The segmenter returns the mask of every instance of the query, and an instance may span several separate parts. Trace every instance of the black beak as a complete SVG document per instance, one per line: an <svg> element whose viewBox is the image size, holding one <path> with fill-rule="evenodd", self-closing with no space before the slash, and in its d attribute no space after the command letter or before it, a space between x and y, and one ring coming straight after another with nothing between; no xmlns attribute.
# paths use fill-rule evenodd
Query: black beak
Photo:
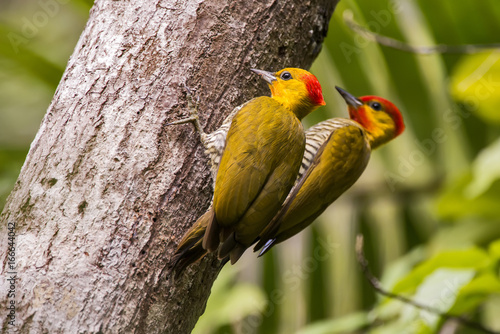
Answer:
<svg viewBox="0 0 500 334"><path fill-rule="evenodd" d="M363 102L348 92L341 88L337 86L335 86L335 87L340 94L344 99L346 101L347 105L354 107L352 108L357 108L363 105Z"/></svg>

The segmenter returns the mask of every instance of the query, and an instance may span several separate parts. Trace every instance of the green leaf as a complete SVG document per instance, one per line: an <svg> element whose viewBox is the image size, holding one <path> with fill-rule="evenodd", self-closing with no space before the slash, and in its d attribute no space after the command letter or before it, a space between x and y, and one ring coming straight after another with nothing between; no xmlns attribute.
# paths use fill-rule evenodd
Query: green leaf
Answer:
<svg viewBox="0 0 500 334"><path fill-rule="evenodd" d="M491 242L488 248L488 250L492 258L492 259L497 261L500 260L500 239L497 240L492 242Z"/></svg>
<svg viewBox="0 0 500 334"><path fill-rule="evenodd" d="M500 294L500 282L496 276L490 272L488 272L475 278L461 289L454 305L448 312L452 314L463 314L472 310L487 299L492 294Z"/></svg>
<svg viewBox="0 0 500 334"><path fill-rule="evenodd" d="M412 298L415 302L431 307L442 313L448 312L455 303L457 295L461 288L470 282L473 278L476 272L474 269L458 269L440 268L435 270L429 275L424 280L419 286L415 294ZM408 319L420 319L424 322L425 326L432 330L436 329L439 325L440 319L439 315L411 306L407 306L402 313L402 317Z"/></svg>
<svg viewBox="0 0 500 334"><path fill-rule="evenodd" d="M447 312L454 306L460 290L472 280L476 272L474 269L442 268L438 268L424 278L416 289L414 295L407 297L414 301L442 313ZM415 334L426 334L435 333L441 323L441 319L437 313L430 312L395 299L391 299L390 301L378 306L373 314L376 318L376 320L384 322L384 325L371 332L371 334L408 333ZM393 312L386 312L391 309ZM385 309L385 311L380 311L380 309Z"/></svg>
<svg viewBox="0 0 500 334"><path fill-rule="evenodd" d="M498 111L500 108L500 53L496 52L486 52L482 53L463 56L454 69L450 85L451 95L458 101L463 102L468 111L475 113L486 122L500 124L500 114Z"/></svg>
<svg viewBox="0 0 500 334"><path fill-rule="evenodd" d="M487 190L473 198L469 197L466 191L474 178L471 172L467 172L444 189L437 201L437 213L441 218L448 219L458 219L466 217L479 217L496 220L500 217L500 206L497 204L500 203L500 180L493 181Z"/></svg>
<svg viewBox="0 0 500 334"><path fill-rule="evenodd" d="M487 191L496 180L500 179L500 156L500 138L491 145L481 151L475 160L472 166L472 170L473 178L469 185L465 189L464 195L469 198L475 198Z"/></svg>
<svg viewBox="0 0 500 334"><path fill-rule="evenodd" d="M396 299L387 299L375 308L371 315L375 320L385 322L382 326L371 332L371 334L382 333L413 333L434 333L440 328L442 321L439 313L461 315L471 311L484 302L493 294L500 294L500 281L495 272L497 257L500 252L500 240L491 244L488 253L482 249L474 247L463 250L448 251L440 253L416 267L394 287L393 292L405 296L413 301L436 311L432 312L419 308Z"/></svg>
<svg viewBox="0 0 500 334"><path fill-rule="evenodd" d="M394 293L411 293L417 289L428 276L436 270L445 268L450 269L480 270L490 265L491 261L487 253L483 250L477 247L473 247L465 250L456 250L443 252L424 262L413 270L405 277L396 284L393 290Z"/></svg>

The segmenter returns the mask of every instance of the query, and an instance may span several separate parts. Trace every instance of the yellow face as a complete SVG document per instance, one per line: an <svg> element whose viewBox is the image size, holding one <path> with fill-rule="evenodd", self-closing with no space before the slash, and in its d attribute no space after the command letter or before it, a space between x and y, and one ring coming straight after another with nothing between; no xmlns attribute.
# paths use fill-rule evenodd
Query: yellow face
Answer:
<svg viewBox="0 0 500 334"><path fill-rule="evenodd" d="M365 96L358 99L363 104L360 106L349 106L349 110L350 118L361 124L368 132L373 142L372 144L372 148L376 147L394 138L403 132L404 128L404 125L402 117L398 109L389 101L376 96Z"/></svg>
<svg viewBox="0 0 500 334"><path fill-rule="evenodd" d="M389 141L403 132L405 127L401 113L395 105L389 101L380 97L374 96L365 96L358 98L339 87L335 87L345 100L348 106L349 114L351 119L359 123L365 130L372 149Z"/></svg>
<svg viewBox="0 0 500 334"><path fill-rule="evenodd" d="M271 91L272 97L284 106L294 112L300 120L301 119L320 106L325 104L323 98L320 84L314 75L304 70L296 68L285 68L275 73L271 73L262 71L255 71L259 74L267 81Z"/></svg>

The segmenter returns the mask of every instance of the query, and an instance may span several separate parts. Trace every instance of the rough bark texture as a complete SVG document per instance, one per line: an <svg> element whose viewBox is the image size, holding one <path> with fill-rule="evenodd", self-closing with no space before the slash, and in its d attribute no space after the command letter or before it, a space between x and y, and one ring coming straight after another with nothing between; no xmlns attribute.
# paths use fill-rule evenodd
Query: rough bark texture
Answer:
<svg viewBox="0 0 500 334"><path fill-rule="evenodd" d="M7 274L7 222L16 223L16 311L15 328L22 333L189 333L203 310L218 269L217 261L209 257L193 267L176 282L165 279L169 259L182 235L209 204L212 189L209 168L197 135L190 125L169 127L164 124L188 115L182 83L196 89L201 101L200 111L205 130L210 131L216 128L233 107L255 96L267 94L265 85L248 70L253 67L269 70L277 70L286 66L308 68L319 51L336 3L332 0L246 1L211 0L119 1L97 0L28 155L18 180L1 217L2 274ZM2 332L11 331L6 312L2 312ZM4 311L11 301L3 292L0 306Z"/></svg>

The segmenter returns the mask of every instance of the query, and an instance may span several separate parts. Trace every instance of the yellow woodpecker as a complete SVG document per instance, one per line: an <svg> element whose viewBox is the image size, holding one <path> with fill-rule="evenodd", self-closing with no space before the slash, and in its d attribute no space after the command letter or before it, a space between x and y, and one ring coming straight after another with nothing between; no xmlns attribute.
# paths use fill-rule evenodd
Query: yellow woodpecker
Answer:
<svg viewBox="0 0 500 334"><path fill-rule="evenodd" d="M236 262L246 249L251 246L262 231L276 214L293 186L299 170L305 147L305 136L300 119L325 103L322 96L321 87L315 76L305 70L294 68L286 68L275 73L252 69L270 85L271 97L264 96L256 98L248 102L235 113L230 124L216 177L212 207L198 219L197 225L206 226L203 236L202 247L210 253L217 250L220 258L229 257L232 263Z"/></svg>

